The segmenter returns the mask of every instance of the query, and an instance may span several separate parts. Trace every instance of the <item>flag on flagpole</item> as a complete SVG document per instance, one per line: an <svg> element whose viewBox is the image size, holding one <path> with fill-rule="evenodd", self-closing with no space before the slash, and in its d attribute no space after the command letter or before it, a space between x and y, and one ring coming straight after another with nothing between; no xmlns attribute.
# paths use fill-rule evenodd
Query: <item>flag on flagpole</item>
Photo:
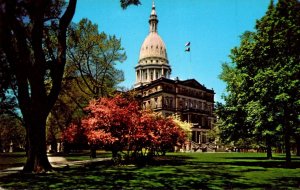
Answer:
<svg viewBox="0 0 300 190"><path fill-rule="evenodd" d="M188 42L185 44L185 50L186 52L190 52L190 44L192 43Z"/></svg>

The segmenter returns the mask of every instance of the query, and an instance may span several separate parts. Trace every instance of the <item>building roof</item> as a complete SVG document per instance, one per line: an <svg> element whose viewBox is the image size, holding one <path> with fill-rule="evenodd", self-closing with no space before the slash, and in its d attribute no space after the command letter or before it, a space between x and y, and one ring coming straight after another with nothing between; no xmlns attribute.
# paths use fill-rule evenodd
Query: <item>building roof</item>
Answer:
<svg viewBox="0 0 300 190"><path fill-rule="evenodd" d="M150 32L148 36L145 39L141 47L140 52L139 60L146 58L158 58L167 59L166 47L164 42L160 36L155 32Z"/></svg>
<svg viewBox="0 0 300 190"><path fill-rule="evenodd" d="M171 84L177 84L188 87L196 89L198 89L211 93L215 94L213 89L209 89L204 86L205 85L200 84L197 80L193 79L182 80L182 81L178 79L172 80L174 79L169 79L162 77L157 80L151 82L151 83L144 85L141 86L137 88L138 90L141 89L154 86L158 84L163 82Z"/></svg>
<svg viewBox="0 0 300 190"><path fill-rule="evenodd" d="M154 59L156 58L163 59L162 64L168 64L167 57L166 47L164 42L160 36L157 31L158 20L155 8L155 6L154 1L152 7L152 8L149 20L149 24L150 30L148 35L145 39L140 49L139 64L146 64L151 62L141 62L141 60L146 59Z"/></svg>

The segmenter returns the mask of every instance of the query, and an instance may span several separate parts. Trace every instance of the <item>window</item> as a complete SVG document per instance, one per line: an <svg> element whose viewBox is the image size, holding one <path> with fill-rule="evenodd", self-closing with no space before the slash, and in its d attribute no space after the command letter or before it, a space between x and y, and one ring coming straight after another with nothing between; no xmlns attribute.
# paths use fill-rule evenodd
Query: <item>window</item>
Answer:
<svg viewBox="0 0 300 190"><path fill-rule="evenodd" d="M168 97L165 97L165 105L168 109L169 105Z"/></svg>

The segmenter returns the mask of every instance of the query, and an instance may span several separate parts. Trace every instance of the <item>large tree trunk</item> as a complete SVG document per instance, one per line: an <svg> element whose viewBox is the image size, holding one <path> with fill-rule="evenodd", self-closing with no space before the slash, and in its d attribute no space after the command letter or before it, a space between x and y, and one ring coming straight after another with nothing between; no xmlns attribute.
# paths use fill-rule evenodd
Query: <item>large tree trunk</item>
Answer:
<svg viewBox="0 0 300 190"><path fill-rule="evenodd" d="M1 1L0 17L1 33L1 47L4 51L7 59L10 64L12 75L16 77L18 95L17 96L20 108L25 122L28 147L27 154L27 161L24 167L24 171L37 173L44 172L51 170L51 166L48 160L46 152L46 132L45 128L47 116L55 103L60 91L62 78L66 61L66 34L67 28L75 12L77 0L70 0L67 7L58 7L66 11L59 17L58 28L52 28L57 34L57 43L47 42L46 38L49 27L44 23L51 23L56 16L50 14L51 10L56 6L55 1L45 0L43 1ZM56 46L56 56L53 52L51 46ZM48 79L47 73L50 73L51 80ZM46 90L46 86L51 86L49 90ZM48 54L52 54L50 61ZM29 19L19 19L24 17ZM51 85L47 84L51 81Z"/></svg>
<svg viewBox="0 0 300 190"><path fill-rule="evenodd" d="M272 159L272 151L271 142L271 138L268 134L266 137L266 141L267 153L267 159Z"/></svg>
<svg viewBox="0 0 300 190"><path fill-rule="evenodd" d="M29 145L28 148L27 156L27 160L23 170L25 172L43 173L52 170L52 167L48 159L46 149L46 132L45 127L46 119L41 118L37 118L36 120L30 121L26 128L27 136L27 141Z"/></svg>
<svg viewBox="0 0 300 190"><path fill-rule="evenodd" d="M286 167L289 167L291 164L291 151L290 138L291 134L290 136L290 126L287 124L286 123L285 130L285 144L286 160Z"/></svg>
<svg viewBox="0 0 300 190"><path fill-rule="evenodd" d="M90 147L90 158L96 158L96 151L97 149L95 145L91 144Z"/></svg>

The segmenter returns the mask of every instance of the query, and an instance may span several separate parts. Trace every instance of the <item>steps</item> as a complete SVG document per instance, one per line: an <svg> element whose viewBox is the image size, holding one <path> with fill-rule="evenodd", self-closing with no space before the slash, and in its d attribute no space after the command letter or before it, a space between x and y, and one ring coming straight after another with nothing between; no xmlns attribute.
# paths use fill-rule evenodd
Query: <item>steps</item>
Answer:
<svg viewBox="0 0 300 190"><path fill-rule="evenodd" d="M216 145L213 143L202 143L200 144L193 141L191 141L191 149L195 152L215 152L216 150Z"/></svg>

